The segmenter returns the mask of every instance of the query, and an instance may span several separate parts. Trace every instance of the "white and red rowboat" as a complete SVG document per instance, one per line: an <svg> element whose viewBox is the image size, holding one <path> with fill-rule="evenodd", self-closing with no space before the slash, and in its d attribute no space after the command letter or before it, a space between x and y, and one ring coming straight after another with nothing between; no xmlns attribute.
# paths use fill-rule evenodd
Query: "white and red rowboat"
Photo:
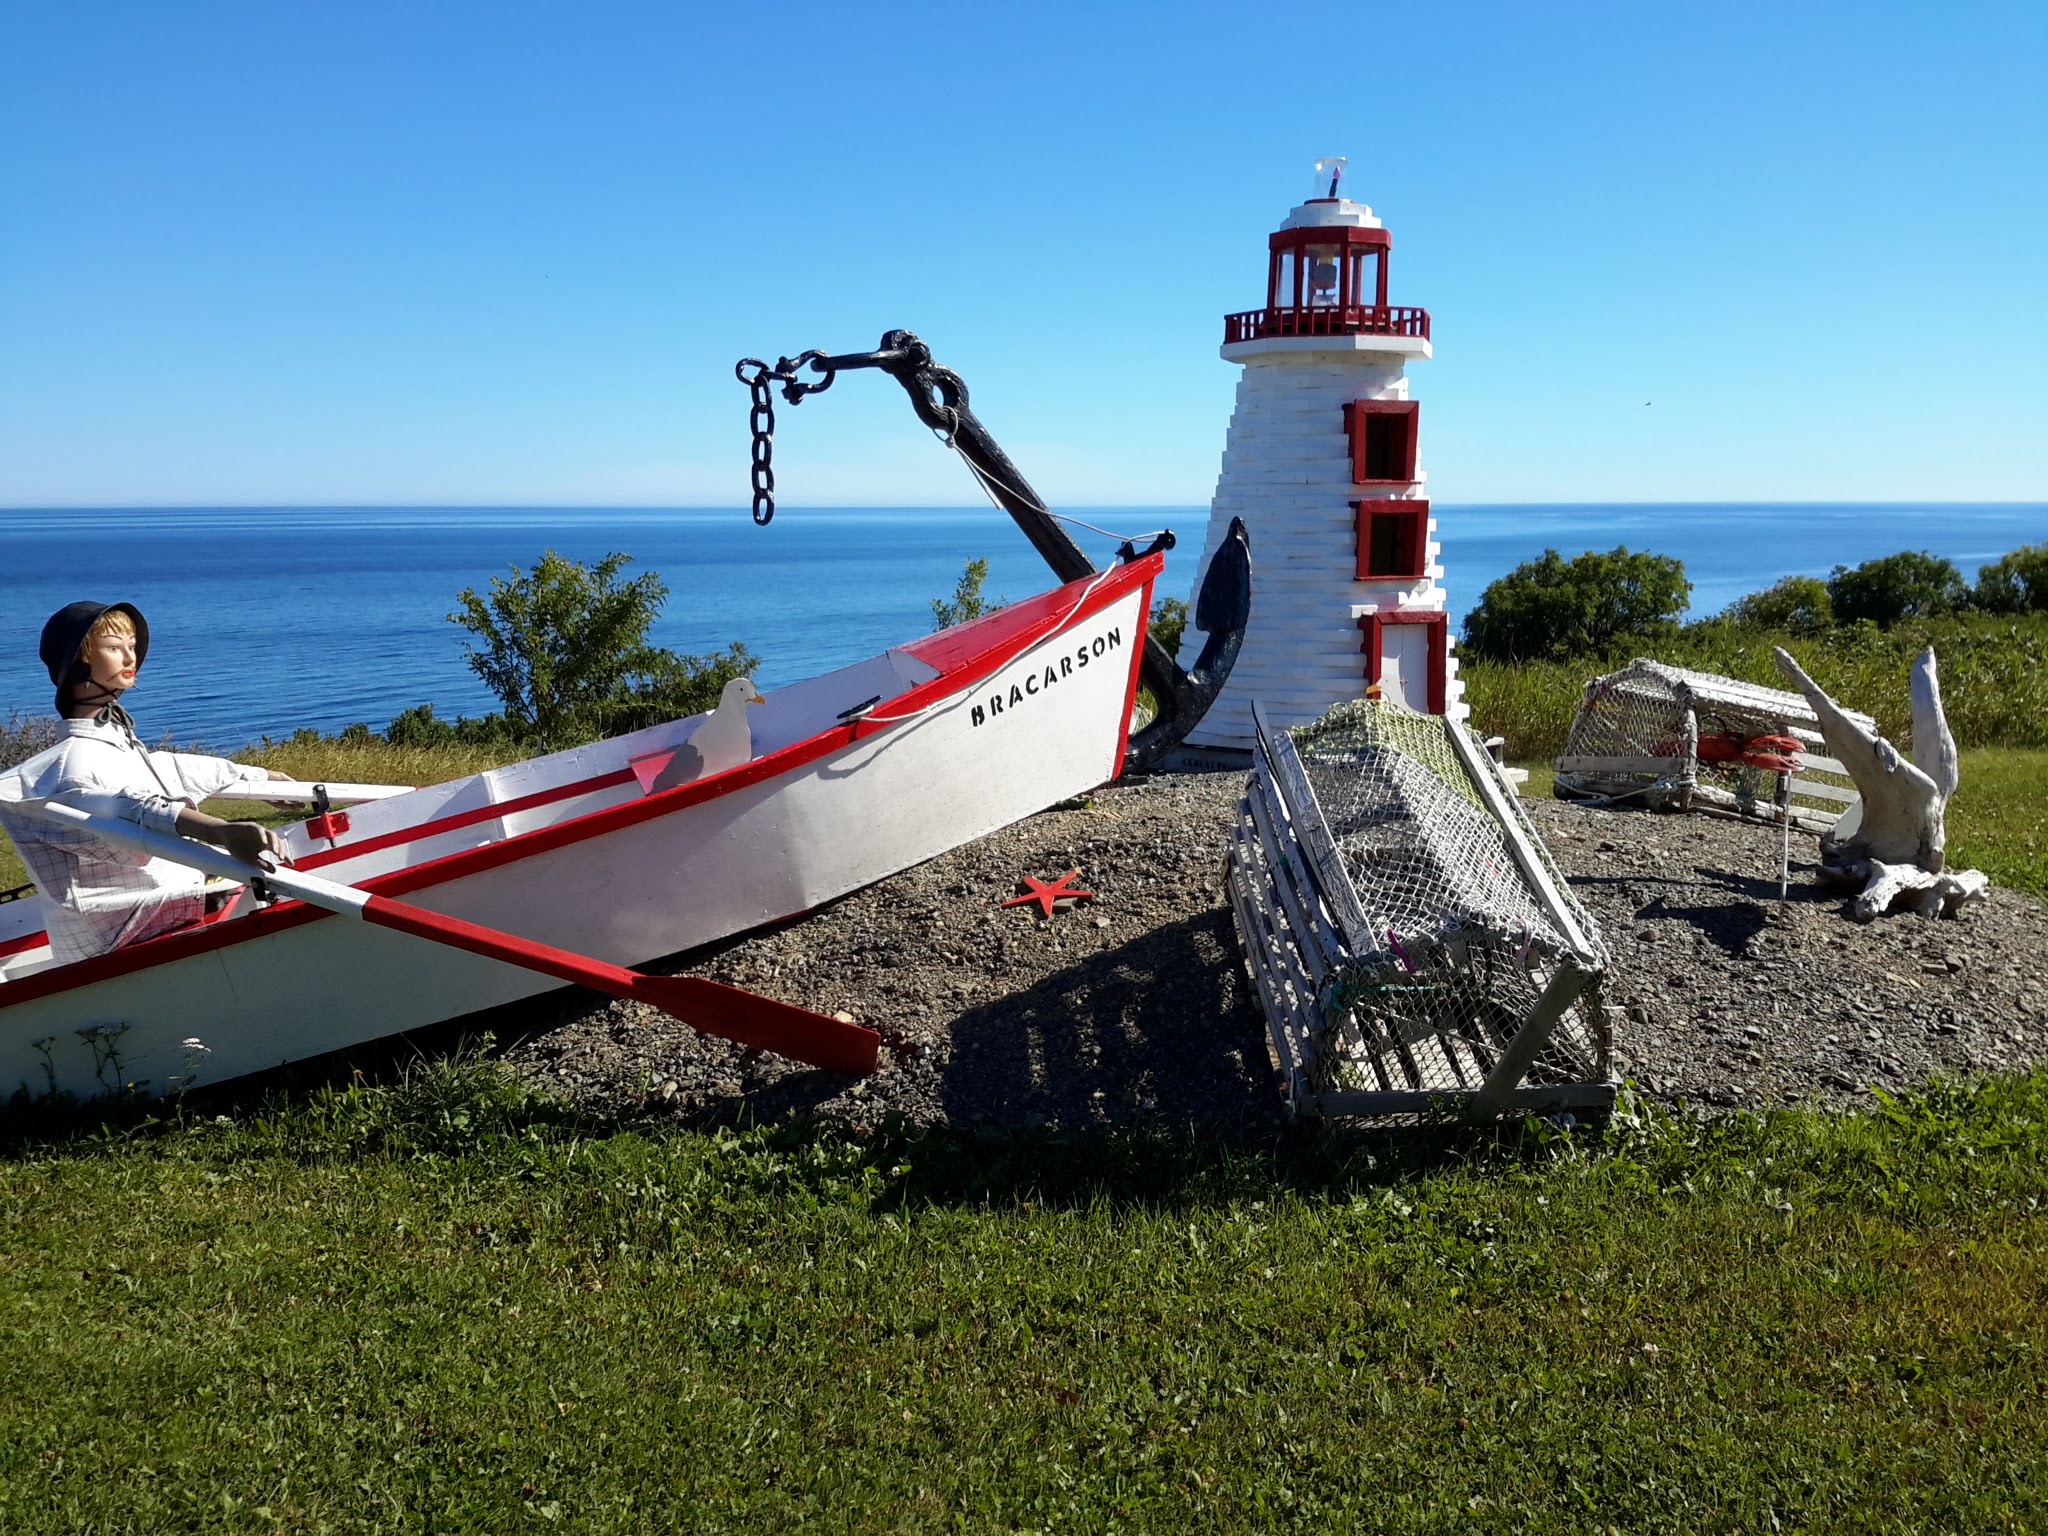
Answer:
<svg viewBox="0 0 2048 1536"><path fill-rule="evenodd" d="M754 760L698 781L650 791L659 763L694 730L700 716L352 807L348 827L332 844L301 826L281 830L297 868L381 899L615 966L640 964L803 913L1115 777L1124 763L1152 592L1164 555L1153 552L848 667L770 692L750 711ZM216 919L89 960L51 965L37 899L0 904L0 1101L14 1093L162 1092L176 1082L225 1079L507 1003L559 985L535 970L288 899L260 908L244 897Z"/></svg>

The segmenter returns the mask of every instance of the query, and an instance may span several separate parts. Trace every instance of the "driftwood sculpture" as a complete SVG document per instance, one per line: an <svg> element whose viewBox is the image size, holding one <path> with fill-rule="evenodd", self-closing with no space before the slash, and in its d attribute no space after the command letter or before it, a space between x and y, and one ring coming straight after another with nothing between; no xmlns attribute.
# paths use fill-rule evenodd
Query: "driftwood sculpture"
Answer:
<svg viewBox="0 0 2048 1536"><path fill-rule="evenodd" d="M1980 871L1945 871L1945 807L1959 780L1959 757L1942 708L1935 654L1930 646L1915 660L1910 677L1914 753L1910 762L1891 743L1849 715L1781 647L1773 651L1781 672L1803 693L1814 710L1830 753L1843 764L1862 796L1821 839L1823 880L1864 886L1850 909L1857 921L1868 921L1896 907L1930 917L1955 915L1965 903L1981 896L1990 883Z"/></svg>

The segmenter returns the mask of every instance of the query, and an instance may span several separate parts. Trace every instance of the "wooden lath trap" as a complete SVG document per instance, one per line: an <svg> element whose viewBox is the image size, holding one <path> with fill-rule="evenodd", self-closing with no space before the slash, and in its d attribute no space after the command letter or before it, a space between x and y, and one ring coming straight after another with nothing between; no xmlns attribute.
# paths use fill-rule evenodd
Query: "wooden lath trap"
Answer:
<svg viewBox="0 0 2048 1536"><path fill-rule="evenodd" d="M1609 958L1592 918L1569 892L1499 768L1463 725L1376 702L1356 701L1290 732L1271 729L1258 708L1255 761L1234 829L1228 880L1239 932L1294 1108L1394 1120L1607 1108L1613 1101L1609 1031L1598 985Z"/></svg>
<svg viewBox="0 0 2048 1536"><path fill-rule="evenodd" d="M1776 823L1782 818L1777 801L1789 791L1789 825L1814 833L1827 831L1859 796L1842 763L1826 755L1818 719L1803 695L1638 658L1625 668L1589 681L1557 765L1553 791L1561 798L1671 810L1691 810ZM1760 754L1744 750L1747 744L1771 736L1797 740L1796 767L1785 776L1757 764ZM1874 731L1870 717L1845 711L1855 723Z"/></svg>

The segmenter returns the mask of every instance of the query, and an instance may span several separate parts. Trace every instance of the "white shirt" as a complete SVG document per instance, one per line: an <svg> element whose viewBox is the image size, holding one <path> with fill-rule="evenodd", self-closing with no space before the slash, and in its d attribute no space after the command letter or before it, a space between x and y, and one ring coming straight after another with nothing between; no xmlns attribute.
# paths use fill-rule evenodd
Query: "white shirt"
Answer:
<svg viewBox="0 0 2048 1536"><path fill-rule="evenodd" d="M195 870L102 841L91 834L11 811L10 802L57 801L92 814L120 817L158 831L175 833L177 812L234 783L268 778L266 769L205 755L147 750L129 728L88 718L60 721L61 742L0 775L0 823L15 844L46 901L46 926L54 960L65 962L90 957L198 920L204 913L204 876Z"/></svg>

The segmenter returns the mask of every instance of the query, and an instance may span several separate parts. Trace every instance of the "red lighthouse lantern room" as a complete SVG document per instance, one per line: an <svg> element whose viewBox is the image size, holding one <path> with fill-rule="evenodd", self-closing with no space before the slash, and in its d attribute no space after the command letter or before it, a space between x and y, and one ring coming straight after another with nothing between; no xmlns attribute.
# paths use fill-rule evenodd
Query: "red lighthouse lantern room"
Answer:
<svg viewBox="0 0 2048 1536"><path fill-rule="evenodd" d="M1265 308L1226 316L1225 344L1270 337L1390 335L1429 339L1429 321L1426 309L1388 304L1388 261L1391 233L1365 210L1337 194L1345 162L1341 157L1317 162L1317 195L1300 206L1285 226L1271 234Z"/></svg>

